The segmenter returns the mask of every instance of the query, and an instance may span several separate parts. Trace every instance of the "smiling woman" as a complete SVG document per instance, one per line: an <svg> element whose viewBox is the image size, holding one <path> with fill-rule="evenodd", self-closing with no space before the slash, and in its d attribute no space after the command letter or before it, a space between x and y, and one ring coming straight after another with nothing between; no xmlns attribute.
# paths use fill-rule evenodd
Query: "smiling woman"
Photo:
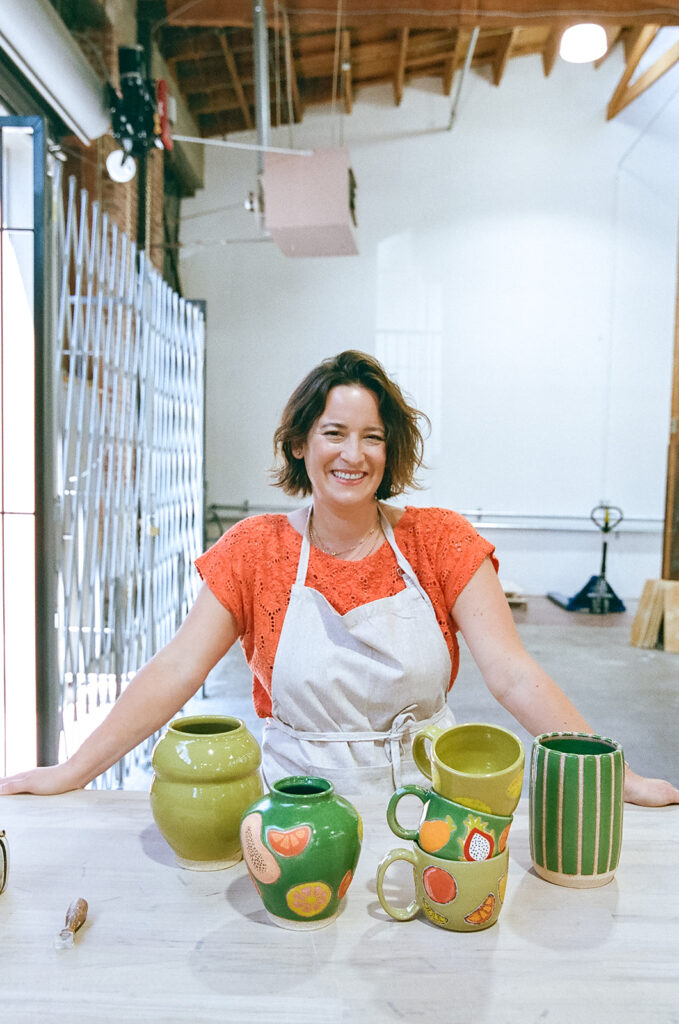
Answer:
<svg viewBox="0 0 679 1024"><path fill-rule="evenodd" d="M523 648L498 579L494 549L460 514L440 508L401 508L383 501L414 485L414 475L422 460L421 417L373 357L351 350L323 362L304 379L288 402L274 441L283 463L275 470L276 482L290 494L311 494L312 502L288 515L254 516L237 524L195 562L205 584L178 634L132 681L102 724L65 764L17 775L0 785L0 792L56 792L82 786L176 714L238 637L253 673L254 708L263 719L262 770L268 785L287 775L314 775L329 779L343 796L390 795L397 786L422 779L410 752L414 735L427 726L445 728L455 722L446 697L459 668L458 631L462 634L493 696L533 734L555 731L594 732L567 697ZM644 779L627 770L626 798L648 804L679 802L679 791L663 780Z"/></svg>

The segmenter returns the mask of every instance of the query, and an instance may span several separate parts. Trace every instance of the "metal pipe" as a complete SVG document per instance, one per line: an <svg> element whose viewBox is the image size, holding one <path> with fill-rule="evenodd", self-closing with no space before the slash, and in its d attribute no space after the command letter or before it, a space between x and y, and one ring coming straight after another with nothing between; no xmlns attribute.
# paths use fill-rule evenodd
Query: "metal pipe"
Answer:
<svg viewBox="0 0 679 1024"><path fill-rule="evenodd" d="M268 60L268 44L266 10L265 0L253 0L253 45L255 80L255 117L258 146L268 148L270 139L270 106ZM258 176L264 172L264 155L260 148L257 157L257 166Z"/></svg>
<svg viewBox="0 0 679 1024"><path fill-rule="evenodd" d="M467 50L465 61L461 75L458 76L455 92L451 108L448 126L448 130L452 129L458 106L464 81L469 70L480 31L480 27L476 26L473 30Z"/></svg>

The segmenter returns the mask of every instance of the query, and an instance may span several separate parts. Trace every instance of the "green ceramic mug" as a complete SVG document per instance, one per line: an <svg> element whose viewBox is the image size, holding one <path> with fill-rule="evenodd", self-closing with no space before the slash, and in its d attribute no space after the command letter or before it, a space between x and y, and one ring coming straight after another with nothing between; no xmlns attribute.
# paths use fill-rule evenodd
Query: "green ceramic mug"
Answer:
<svg viewBox="0 0 679 1024"><path fill-rule="evenodd" d="M376 889L382 907L393 918L400 921L410 921L421 910L431 922L445 929L464 932L481 930L489 927L497 921L504 898L508 871L508 849L496 857L483 861L452 861L437 857L422 850L416 843L411 849L398 848L391 851L381 860L377 872ZM413 867L415 894L413 899L406 907L398 907L389 902L384 892L385 877L389 866L397 860L408 861Z"/></svg>
<svg viewBox="0 0 679 1024"><path fill-rule="evenodd" d="M467 723L444 729L432 725L419 731L414 738L412 748L413 757L419 770L432 781L432 788L447 799L485 814L508 816L513 814L521 795L525 755L523 745L515 734L501 727L484 723Z"/></svg>
<svg viewBox="0 0 679 1024"><path fill-rule="evenodd" d="M415 840L424 851L445 859L455 860L478 861L495 857L505 849L512 818L477 813L468 807L448 800L433 790L414 785L405 785L396 790L390 799L387 809L387 820L391 829L399 838ZM422 802L422 812L418 827L414 829L405 828L398 820L396 812L400 801L409 794Z"/></svg>
<svg viewBox="0 0 679 1024"><path fill-rule="evenodd" d="M9 871L9 852L8 843L5 831L3 829L0 833L0 895L6 887Z"/></svg>
<svg viewBox="0 0 679 1024"><path fill-rule="evenodd" d="M529 822L531 855L535 870L542 878L560 885L581 888L601 886L612 880L619 861L622 840L625 763L621 745L614 740L596 735L568 732L553 732L536 737L532 748L529 802Z"/></svg>

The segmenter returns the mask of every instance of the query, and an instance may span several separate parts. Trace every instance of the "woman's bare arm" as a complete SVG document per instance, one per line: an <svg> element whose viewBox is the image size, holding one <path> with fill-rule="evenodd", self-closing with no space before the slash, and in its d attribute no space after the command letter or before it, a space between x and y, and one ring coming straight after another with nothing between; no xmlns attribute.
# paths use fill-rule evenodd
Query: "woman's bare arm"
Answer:
<svg viewBox="0 0 679 1024"><path fill-rule="evenodd" d="M491 693L532 735L555 730L595 732L571 701L523 647L500 583L490 561L486 559L458 597L454 607L453 616ZM630 802L651 805L679 803L679 790L667 781L639 776L628 768L625 783L625 799Z"/></svg>
<svg viewBox="0 0 679 1024"><path fill-rule="evenodd" d="M234 617L224 608L204 584L193 606L174 638L137 673L103 721L67 761L60 765L31 769L0 781L0 794L28 793L47 794L62 792L83 787L114 764L125 754L168 722L198 690L208 673L237 639L237 627Z"/></svg>

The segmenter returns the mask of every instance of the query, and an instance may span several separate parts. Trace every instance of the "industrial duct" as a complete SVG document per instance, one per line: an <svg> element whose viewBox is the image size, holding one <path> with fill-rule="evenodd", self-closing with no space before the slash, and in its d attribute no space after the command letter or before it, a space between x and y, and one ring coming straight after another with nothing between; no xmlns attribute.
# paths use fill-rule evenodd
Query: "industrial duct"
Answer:
<svg viewBox="0 0 679 1024"><path fill-rule="evenodd" d="M87 61L58 14L47 0L3 0L0 4L0 47L55 112L83 143L88 144L110 130L111 120L106 100L105 85Z"/></svg>

